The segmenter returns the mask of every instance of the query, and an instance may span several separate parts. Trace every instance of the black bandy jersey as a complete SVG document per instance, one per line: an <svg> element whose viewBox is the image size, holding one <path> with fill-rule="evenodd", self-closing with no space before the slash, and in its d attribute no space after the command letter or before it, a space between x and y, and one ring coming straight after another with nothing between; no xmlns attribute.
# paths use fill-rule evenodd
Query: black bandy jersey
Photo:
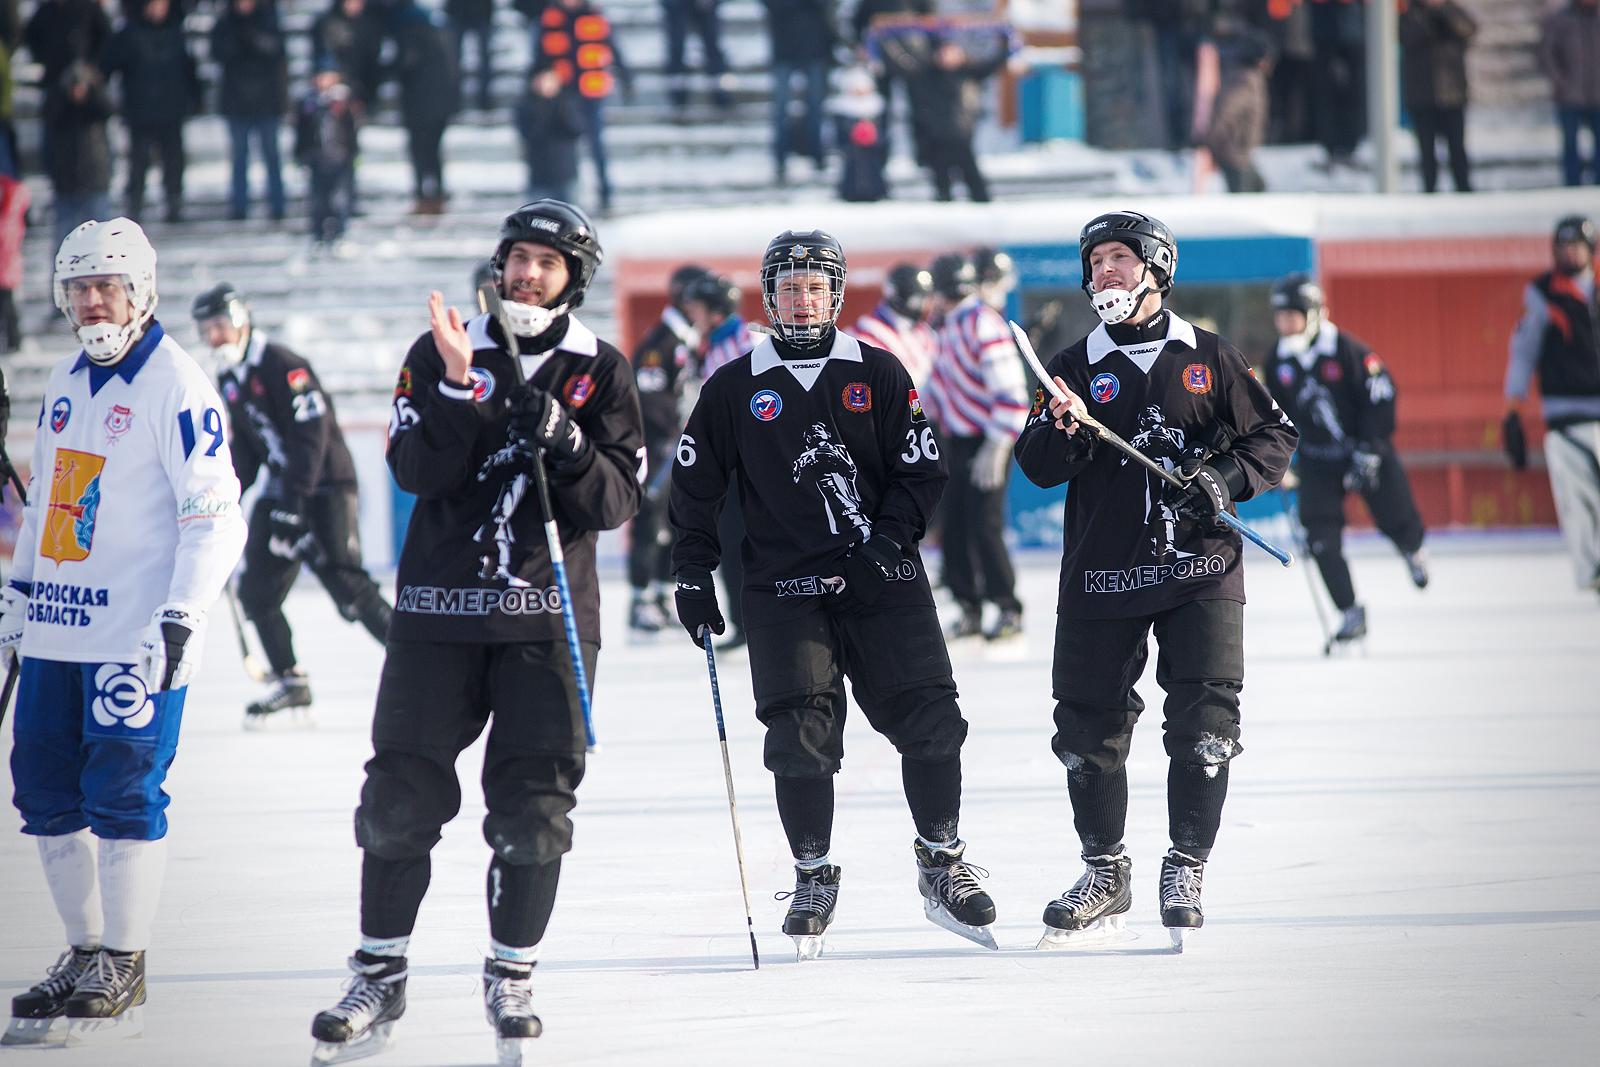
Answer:
<svg viewBox="0 0 1600 1067"><path fill-rule="evenodd" d="M837 575L838 561L848 547L880 532L902 546L908 559L916 560L916 548L947 479L936 436L924 414L910 378L897 357L836 330L831 350L811 360L783 359L769 337L713 374L705 383L678 445L668 511L677 534L673 566L691 564L715 568L729 547L718 544L717 521L731 478L737 478L747 532L743 550L747 589L786 595L818 595L817 576Z"/></svg>
<svg viewBox="0 0 1600 1067"><path fill-rule="evenodd" d="M442 381L444 365L429 332L412 345L401 370L393 400L387 459L398 485L417 496L399 561L391 639L452 642L530 642L563 640L561 604L547 548L531 464L525 451L508 439L508 401L515 388L514 368L486 314L466 323L473 350L470 390ZM581 639L599 644L599 592L595 569L597 531L618 527L638 511L645 449L637 395L627 359L572 316L566 334L553 350L520 356L526 382L560 398L593 446L592 461L577 470L548 465L551 495Z"/></svg>
<svg viewBox="0 0 1600 1067"><path fill-rule="evenodd" d="M1150 471L1099 441L1086 449L1055 428L1041 388L1014 455L1028 478L1044 488L1070 481L1065 508L1064 549L1058 611L1079 618L1145 617L1196 599L1228 599L1243 603L1242 539L1233 529L1181 518L1172 504L1172 491ZM1199 330L1170 312L1166 338L1120 350L1103 326L1051 359L1046 369L1085 401L1090 414L1135 447L1170 470L1215 426L1234 439L1228 452L1244 477L1234 499L1245 500L1280 481L1298 438L1292 424L1254 377L1240 352L1213 333Z"/></svg>
<svg viewBox="0 0 1600 1067"><path fill-rule="evenodd" d="M1395 429L1396 389L1392 378L1380 358L1364 343L1325 321L1307 352L1297 354L1287 351L1282 341L1263 370L1269 390L1300 431L1300 455L1315 460L1346 462L1358 443L1379 444L1392 437Z"/></svg>
<svg viewBox="0 0 1600 1067"><path fill-rule="evenodd" d="M679 405L693 349L699 342L694 330L677 310L669 306L635 351L632 360L647 440L654 446L663 439L675 439L682 427L682 417Z"/></svg>
<svg viewBox="0 0 1600 1067"><path fill-rule="evenodd" d="M219 390L225 400L233 433L230 443L233 465L243 490L253 485L263 464L268 470L268 491L285 496L303 497L322 489L344 489L356 485L353 461L336 419L333 403L307 361L283 346L269 343L263 331L252 329L248 348L239 363L218 373Z"/></svg>

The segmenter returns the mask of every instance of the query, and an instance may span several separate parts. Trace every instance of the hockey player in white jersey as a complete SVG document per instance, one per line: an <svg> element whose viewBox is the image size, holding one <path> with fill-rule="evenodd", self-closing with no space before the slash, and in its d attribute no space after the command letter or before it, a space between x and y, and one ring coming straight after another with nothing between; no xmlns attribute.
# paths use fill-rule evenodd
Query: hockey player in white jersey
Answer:
<svg viewBox="0 0 1600 1067"><path fill-rule="evenodd" d="M857 321L855 332L858 337L895 355L901 362L919 390L925 388L932 373L937 344L933 329L926 321L927 303L933 289L932 276L929 270L902 262L890 268L885 277L882 299L876 307Z"/></svg>
<svg viewBox="0 0 1600 1067"><path fill-rule="evenodd" d="M136 223L122 218L82 223L64 239L55 261L54 298L73 326L83 349L56 366L48 379L32 459L32 481L9 583L0 595L0 659L20 671L11 765L24 834L34 835L69 947L40 983L14 998L5 1044L71 1043L139 1034L145 997L145 956L165 866L165 774L175 754L187 685L198 667L205 615L239 558L246 535L218 396L203 372L155 321L155 252Z"/></svg>

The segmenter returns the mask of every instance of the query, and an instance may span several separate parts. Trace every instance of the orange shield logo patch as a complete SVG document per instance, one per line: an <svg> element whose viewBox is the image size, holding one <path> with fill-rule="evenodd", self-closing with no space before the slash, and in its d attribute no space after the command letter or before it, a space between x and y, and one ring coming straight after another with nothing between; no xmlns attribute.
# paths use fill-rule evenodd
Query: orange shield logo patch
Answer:
<svg viewBox="0 0 1600 1067"><path fill-rule="evenodd" d="M100 496L100 477L106 457L79 451L62 449L57 451L39 550L42 556L64 563L85 560L90 554Z"/></svg>

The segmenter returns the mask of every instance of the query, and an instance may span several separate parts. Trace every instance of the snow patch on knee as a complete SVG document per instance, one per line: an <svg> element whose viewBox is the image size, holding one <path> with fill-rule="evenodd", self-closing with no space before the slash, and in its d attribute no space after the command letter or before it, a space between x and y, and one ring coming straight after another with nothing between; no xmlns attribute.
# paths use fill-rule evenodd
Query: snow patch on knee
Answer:
<svg viewBox="0 0 1600 1067"><path fill-rule="evenodd" d="M1203 734L1196 741L1193 747L1193 751L1205 767L1207 777L1216 777L1217 772L1216 765L1228 762L1236 754L1237 744L1233 740L1212 734Z"/></svg>
<svg viewBox="0 0 1600 1067"><path fill-rule="evenodd" d="M1069 773L1078 773L1085 770L1086 762L1083 756L1070 752L1058 753L1058 757Z"/></svg>

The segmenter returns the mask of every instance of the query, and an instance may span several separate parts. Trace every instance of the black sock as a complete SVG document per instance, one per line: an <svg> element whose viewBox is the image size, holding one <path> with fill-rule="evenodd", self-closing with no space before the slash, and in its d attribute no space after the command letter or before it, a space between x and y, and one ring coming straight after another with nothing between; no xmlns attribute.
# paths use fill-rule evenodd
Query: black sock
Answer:
<svg viewBox="0 0 1600 1067"><path fill-rule="evenodd" d="M487 895L491 938L503 945L522 948L539 944L544 936L553 910L561 865L560 858L545 863L526 865L508 864L496 854L489 864L487 879Z"/></svg>
<svg viewBox="0 0 1600 1067"><path fill-rule="evenodd" d="M364 851L361 876L361 900L360 931L366 938L385 939L409 937L413 931L417 914L431 878L431 861L428 855L400 860L383 859L370 851Z"/></svg>
<svg viewBox="0 0 1600 1067"><path fill-rule="evenodd" d="M1174 761L1170 764L1168 781L1169 833L1175 848L1200 860L1207 859L1216 839L1228 786L1229 764L1202 765Z"/></svg>
<svg viewBox="0 0 1600 1067"><path fill-rule="evenodd" d="M1068 771L1068 792L1074 815L1074 824L1086 856L1110 854L1122 843L1125 832L1128 798L1127 774L1124 766L1108 773L1093 773L1086 770Z"/></svg>
<svg viewBox="0 0 1600 1067"><path fill-rule="evenodd" d="M924 841L938 843L952 841L957 838L961 796L961 763L958 756L942 762L931 763L902 758L902 773L904 792L917 831Z"/></svg>
<svg viewBox="0 0 1600 1067"><path fill-rule="evenodd" d="M834 784L832 775L820 778L775 777L775 789L778 812L793 855L798 860L818 859L827 855L830 849L834 806Z"/></svg>

